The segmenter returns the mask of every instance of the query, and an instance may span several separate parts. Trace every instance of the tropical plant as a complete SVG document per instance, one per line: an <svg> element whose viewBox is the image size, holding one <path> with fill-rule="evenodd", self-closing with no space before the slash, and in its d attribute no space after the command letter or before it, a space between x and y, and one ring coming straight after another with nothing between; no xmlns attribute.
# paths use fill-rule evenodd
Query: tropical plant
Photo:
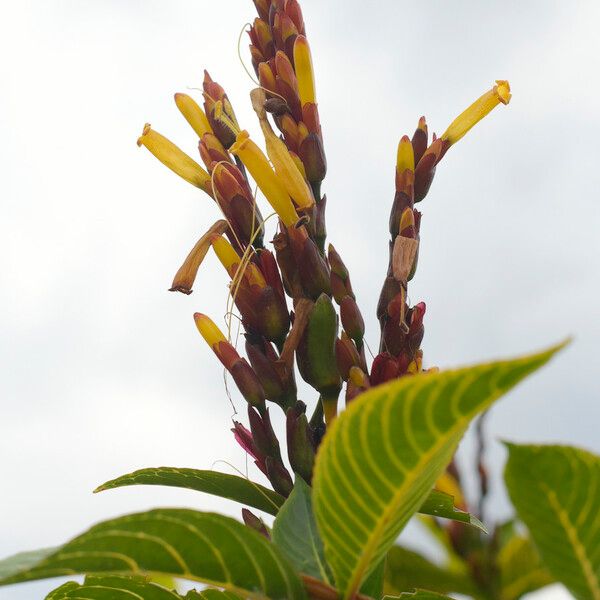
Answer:
<svg viewBox="0 0 600 600"><path fill-rule="evenodd" d="M377 310L381 341L374 359L368 362L364 323L345 263L332 245L326 246L325 197L322 192L326 161L316 96L311 54L298 0L254 0L258 15L249 31L252 62L258 81L250 97L263 134L266 154L239 125L225 90L205 72L202 108L187 94L175 94L176 106L199 137L199 153L206 169L147 124L138 141L171 170L212 198L223 215L196 243L175 276L170 290L190 294L202 261L212 247L231 281L227 336L206 314L194 314L197 328L236 385L247 405L248 425L233 422L233 436L269 482L270 488L237 475L208 470L163 467L142 469L103 484L96 491L134 485L160 485L187 488L242 503L242 522L218 514L180 509L158 509L104 521L60 547L17 555L0 563L0 585L82 573L86 580L66 583L47 595L47 599L164 598L327 600L381 598L432 599L457 592L478 599L513 600L555 581L563 582L577 598L600 600L600 458L584 451L566 447L509 445L506 483L520 519L485 527L482 521L488 478L480 451L478 499L469 504L463 491L462 475L453 457L465 430L476 420L482 446L481 417L498 398L548 361L563 345L528 356L447 371L423 367L424 301L410 306L407 288L417 269L422 213L414 207L428 195L437 167L449 149L488 113L511 98L509 82L501 80L460 114L440 137L430 137L424 116L412 137L402 136L398 148L389 229L389 259ZM444 549L444 563L436 563L395 543L406 523L416 516ZM241 356L231 335L231 316L236 309L243 326L247 359ZM298 397L297 375L317 393L310 410ZM284 445L271 423L271 410L283 410L286 421ZM274 212L265 219L258 208L251 177ZM278 219L271 252L264 244L269 217ZM178 590L178 579L201 585L184 596ZM251 510L275 517L269 523Z"/></svg>

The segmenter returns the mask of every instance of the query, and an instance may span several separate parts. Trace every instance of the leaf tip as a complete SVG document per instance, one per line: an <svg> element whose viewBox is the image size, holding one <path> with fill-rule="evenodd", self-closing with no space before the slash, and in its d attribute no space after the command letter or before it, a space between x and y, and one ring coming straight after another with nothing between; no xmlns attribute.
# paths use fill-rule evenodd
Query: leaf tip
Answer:
<svg viewBox="0 0 600 600"><path fill-rule="evenodd" d="M489 535L489 531L482 521L481 521L476 517L474 515L470 515L469 522L469 524L475 527L480 530L487 535Z"/></svg>

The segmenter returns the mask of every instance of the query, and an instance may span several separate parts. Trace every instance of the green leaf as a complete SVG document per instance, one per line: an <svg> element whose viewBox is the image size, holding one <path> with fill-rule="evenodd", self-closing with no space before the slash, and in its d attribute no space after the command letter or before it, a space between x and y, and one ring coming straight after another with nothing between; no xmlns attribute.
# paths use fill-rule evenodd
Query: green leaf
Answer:
<svg viewBox="0 0 600 600"><path fill-rule="evenodd" d="M529 538L522 535L515 534L501 548L496 559L500 577L500 600L516 600L529 593L533 592L556 581L542 562L539 553Z"/></svg>
<svg viewBox="0 0 600 600"><path fill-rule="evenodd" d="M236 501L271 514L275 515L285 500L283 496L261 485L239 476L208 470L200 470L185 468L160 467L142 469L107 482L98 487L94 492L134 485L157 485L183 488L195 490Z"/></svg>
<svg viewBox="0 0 600 600"><path fill-rule="evenodd" d="M386 563L386 558L379 563L362 584L360 589L360 593L366 596L374 598L380 598L384 590L384 579Z"/></svg>
<svg viewBox="0 0 600 600"><path fill-rule="evenodd" d="M1 580L0 585L79 573L107 573L119 575L165 575L206 583L254 599L304 600L306 596L301 581L276 547L255 531L230 518L215 514L181 509L158 509L152 511L130 515L101 523L70 542L31 568Z"/></svg>
<svg viewBox="0 0 600 600"><path fill-rule="evenodd" d="M345 598L350 598L360 587L362 581L383 558L409 519L423 503L451 458L461 438L472 419L529 374L547 362L562 345L536 355L435 374L424 374L400 379L374 388L359 396L334 422L322 444L316 460L313 499L316 519L324 542L326 557L334 573L337 586Z"/></svg>
<svg viewBox="0 0 600 600"><path fill-rule="evenodd" d="M220 591L213 589L207 589L200 593L196 592L189 592L186 596L186 600L194 600L194 598L198 598L204 600L241 600L239 596L232 594L234 593ZM196 594L196 596L190 596L191 593Z"/></svg>
<svg viewBox="0 0 600 600"><path fill-rule="evenodd" d="M138 578L111 576L87 577L84 583L68 582L48 594L45 600L171 600L181 600L182 596L174 592L140 577ZM198 594L195 598L202 598Z"/></svg>
<svg viewBox="0 0 600 600"><path fill-rule="evenodd" d="M14 574L27 569L38 563L43 559L56 551L56 547L32 551L22 552L0 561L0 579L6 578Z"/></svg>
<svg viewBox="0 0 600 600"><path fill-rule="evenodd" d="M426 590L415 590L408 592L401 593L399 596L385 596L384 600L452 600L450 597Z"/></svg>
<svg viewBox="0 0 600 600"><path fill-rule="evenodd" d="M448 593L452 592L475 596L480 593L466 572L456 572L437 566L418 553L399 546L393 546L388 553L385 574L385 582L384 591L389 594L398 594L405 590L427 587L429 590L442 593Z"/></svg>
<svg viewBox="0 0 600 600"><path fill-rule="evenodd" d="M177 599L182 600L184 597L166 588L149 581L144 577L98 576L88 576L83 585L76 582L68 582L56 589L47 596L45 600L173 600ZM193 590L187 593L184 600L241 600L239 596L226 592L210 589L200 592Z"/></svg>
<svg viewBox="0 0 600 600"><path fill-rule="evenodd" d="M454 505L454 497L438 490L433 490L419 509L419 513L453 520L469 524L486 533L488 532L483 523L472 514L457 509Z"/></svg>
<svg viewBox="0 0 600 600"><path fill-rule="evenodd" d="M527 526L544 562L556 579L562 582L577 599L600 600L600 457L583 450L562 446L531 446L507 444L509 457L505 472L505 478L510 496L520 517Z"/></svg>
<svg viewBox="0 0 600 600"><path fill-rule="evenodd" d="M331 573L325 561L322 541L317 528L313 512L311 493L311 489L302 478L297 476L293 490L281 508L274 522L272 533L273 541L284 555L298 571L330 584L332 583Z"/></svg>

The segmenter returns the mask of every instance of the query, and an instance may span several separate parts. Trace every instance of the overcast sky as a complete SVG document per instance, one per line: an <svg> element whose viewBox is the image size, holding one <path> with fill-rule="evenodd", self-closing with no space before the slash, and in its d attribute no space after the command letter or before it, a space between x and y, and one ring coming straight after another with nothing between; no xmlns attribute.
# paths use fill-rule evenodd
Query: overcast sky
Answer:
<svg viewBox="0 0 600 600"><path fill-rule="evenodd" d="M174 106L172 93L201 87L203 67L225 86L243 127L259 132L246 97L252 86L237 57L239 30L255 15L251 0L0 0L0 128L3 138L0 148L0 280L1 374L0 461L2 468L0 555L61 543L100 519L161 505L187 506L239 515L238 506L193 492L136 487L93 496L90 490L105 480L140 467L164 465L246 470L246 460L228 433L233 410L222 390L222 370L195 330L191 314L199 309L221 321L227 296L225 275L210 256L190 298L166 292L176 270L200 234L220 215L208 197L167 171L134 143L146 121L194 155L196 138ZM574 443L600 453L598 385L600 228L598 151L600 47L597 34L600 8L598 1L409 1L303 0L303 7L316 68L318 97L329 163L327 182L329 237L346 261L367 323L367 340L377 346L376 301L387 262L387 219L393 197L395 149L401 134L411 133L422 113L437 133L498 78L510 79L514 95L509 107L500 107L447 154L424 204L419 270L410 290L412 301L427 301L425 354L428 365L452 366L530 351L573 335L576 341L550 365L500 402L488 422L491 439ZM0 589L1 599L40 598L57 583L45 582L27 587ZM491 509L498 518L511 511L504 493L496 484ZM496 440L490 452L496 475L500 473L505 454ZM557 591L538 596L549 599L568 597Z"/></svg>

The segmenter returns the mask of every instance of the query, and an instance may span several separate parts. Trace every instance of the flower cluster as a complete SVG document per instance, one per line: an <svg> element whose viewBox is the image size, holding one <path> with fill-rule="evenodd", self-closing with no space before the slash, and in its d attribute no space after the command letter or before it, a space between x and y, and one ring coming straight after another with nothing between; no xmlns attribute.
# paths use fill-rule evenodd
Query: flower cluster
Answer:
<svg viewBox="0 0 600 600"><path fill-rule="evenodd" d="M369 366L365 350L365 326L345 264L332 244L326 248L325 197L321 191L327 168L315 88L313 64L300 5L297 0L254 0L258 15L249 31L252 63L261 86L251 92L251 101L262 131L265 152L239 124L225 90L205 72L202 107L187 94L175 94L175 105L199 137L199 156L203 166L146 124L138 142L178 175L211 197L223 215L197 242L175 276L171 290L190 294L201 262L212 247L230 281L230 294L244 326L245 359L209 317L197 312L194 319L200 333L231 376L247 403L249 427L234 421L233 435L280 494L288 495L293 484L270 418L267 401L285 410L288 460L292 470L310 483L315 454L328 425L335 419L342 390L346 404L367 389L386 381L423 371L424 302L409 306L407 287L417 268L421 214L414 206L428 194L437 166L451 146L497 105L509 103L510 91L507 81L500 81L453 121L442 136L429 138L425 117L420 119L413 137L402 136L398 148L395 178L396 191L390 214L389 260L377 311L381 332L378 354ZM265 220L258 209L252 180L277 216L278 225L270 247L265 247ZM297 398L296 367L300 377L318 392L318 400L309 419L306 404Z"/></svg>

